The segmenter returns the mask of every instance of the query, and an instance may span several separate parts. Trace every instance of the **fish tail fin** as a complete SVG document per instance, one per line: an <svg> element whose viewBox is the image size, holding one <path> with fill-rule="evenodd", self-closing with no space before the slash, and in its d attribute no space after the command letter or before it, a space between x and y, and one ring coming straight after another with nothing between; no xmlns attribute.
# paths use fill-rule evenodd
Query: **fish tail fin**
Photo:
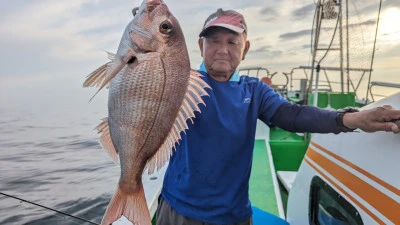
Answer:
<svg viewBox="0 0 400 225"><path fill-rule="evenodd" d="M136 225L151 225L151 219L150 215L146 201L144 192L143 185L141 185L138 191L128 194L123 192L119 186L116 191L109 204L105 214L102 220L101 225L109 225L116 221L123 215L130 221Z"/></svg>

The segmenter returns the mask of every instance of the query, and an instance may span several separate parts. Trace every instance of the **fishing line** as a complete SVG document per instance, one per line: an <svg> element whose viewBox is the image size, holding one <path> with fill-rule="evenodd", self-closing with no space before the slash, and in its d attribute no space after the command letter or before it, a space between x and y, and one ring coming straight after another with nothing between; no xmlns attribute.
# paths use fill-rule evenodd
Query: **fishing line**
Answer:
<svg viewBox="0 0 400 225"><path fill-rule="evenodd" d="M91 221L87 220L86 219L75 216L72 215L64 212L59 211L55 209L47 207L43 205L38 204L30 201L19 198L18 197L3 193L4 192L0 192L1 195L8 197L24 202L37 206L43 208L59 213L82 221L87 222L91 224L100 225L97 223L95 223Z"/></svg>

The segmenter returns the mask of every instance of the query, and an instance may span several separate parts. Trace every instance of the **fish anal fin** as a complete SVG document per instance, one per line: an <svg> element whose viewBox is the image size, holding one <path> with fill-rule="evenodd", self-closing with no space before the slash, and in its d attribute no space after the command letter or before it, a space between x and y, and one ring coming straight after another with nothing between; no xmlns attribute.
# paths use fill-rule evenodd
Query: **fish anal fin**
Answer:
<svg viewBox="0 0 400 225"><path fill-rule="evenodd" d="M193 119L195 116L194 111L200 111L198 104L205 104L203 100L202 101L202 96L209 96L205 88L212 89L207 83L200 78L202 75L195 70L191 70L190 75L189 86L181 105L180 109L173 125L167 137L164 142L155 154L148 161L145 170L147 169L149 174L159 170L168 162L172 154L172 150L175 146L177 142L182 139L181 136L181 132L187 132L184 130L188 129L187 123L189 119L193 124Z"/></svg>
<svg viewBox="0 0 400 225"><path fill-rule="evenodd" d="M109 204L105 214L102 220L101 225L110 225L118 219L123 215L130 221L135 224L146 225L151 225L151 220L150 215L146 201L142 184L139 189L133 193L127 193L123 192L119 185Z"/></svg>
<svg viewBox="0 0 400 225"><path fill-rule="evenodd" d="M101 133L100 140L100 142L103 147L115 163L119 164L119 158L117 150L116 150L112 141L109 129L108 120L108 118L105 118L101 120L104 120L94 129L98 130L98 133Z"/></svg>

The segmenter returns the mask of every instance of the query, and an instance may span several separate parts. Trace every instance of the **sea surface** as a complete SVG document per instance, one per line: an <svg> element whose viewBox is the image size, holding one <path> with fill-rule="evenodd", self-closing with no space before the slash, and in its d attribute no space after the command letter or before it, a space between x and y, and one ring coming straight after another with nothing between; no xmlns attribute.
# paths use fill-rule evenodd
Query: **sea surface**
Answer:
<svg viewBox="0 0 400 225"><path fill-rule="evenodd" d="M87 111L81 114L78 109L70 110L59 109L49 112L0 108L0 192L10 195L97 223L101 222L102 217L113 194L118 182L120 171L119 165L113 162L106 152L102 149L98 142L99 138L94 128L106 115L105 110L96 112ZM71 217L0 194L0 225L20 225L24 224L35 225L48 225L91 224ZM154 197L156 191L159 187L163 168L160 172L149 176L144 176L144 182L147 198Z"/></svg>

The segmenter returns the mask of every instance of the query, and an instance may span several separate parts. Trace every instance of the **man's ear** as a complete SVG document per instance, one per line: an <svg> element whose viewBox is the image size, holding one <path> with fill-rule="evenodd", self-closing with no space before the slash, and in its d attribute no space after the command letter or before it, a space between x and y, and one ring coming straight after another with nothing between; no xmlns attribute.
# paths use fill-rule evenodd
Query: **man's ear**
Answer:
<svg viewBox="0 0 400 225"><path fill-rule="evenodd" d="M246 40L244 49L243 53L242 60L244 60L247 53L250 47L250 42L247 40Z"/></svg>
<svg viewBox="0 0 400 225"><path fill-rule="evenodd" d="M201 54L201 57L203 57L203 39L205 38L202 37L200 38L199 38L198 42Z"/></svg>

